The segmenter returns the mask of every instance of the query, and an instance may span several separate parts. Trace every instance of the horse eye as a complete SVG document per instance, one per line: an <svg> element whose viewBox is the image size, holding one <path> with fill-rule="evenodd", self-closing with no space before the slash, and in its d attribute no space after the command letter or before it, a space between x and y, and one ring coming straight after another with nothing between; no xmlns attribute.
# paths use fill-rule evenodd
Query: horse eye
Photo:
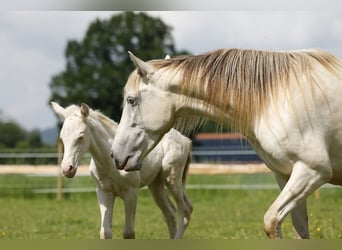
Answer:
<svg viewBox="0 0 342 250"><path fill-rule="evenodd" d="M128 96L127 99L127 103L131 105L132 106L136 106L137 104L137 98L135 97Z"/></svg>

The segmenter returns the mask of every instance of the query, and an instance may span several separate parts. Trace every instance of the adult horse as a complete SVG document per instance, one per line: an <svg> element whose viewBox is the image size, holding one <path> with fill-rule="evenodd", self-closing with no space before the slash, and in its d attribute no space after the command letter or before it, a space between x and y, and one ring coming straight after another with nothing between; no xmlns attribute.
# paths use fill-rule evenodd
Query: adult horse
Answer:
<svg viewBox="0 0 342 250"><path fill-rule="evenodd" d="M117 169L109 153L112 141L115 135L117 127L116 123L98 111L94 111L84 104L79 107L74 105L64 108L56 103L52 103L53 109L64 121L60 134L64 147L64 154L61 166L63 174L71 179L76 173L79 161L84 153L90 151L92 158L90 165L90 172L96 184L96 190L101 216L101 223L100 238L112 238L112 215L115 198L119 197L124 201L125 215L125 226L123 232L123 238L135 238L134 226L138 192L140 188L147 185L153 196L154 200L161 210L168 227L170 238L182 238L189 221L192 210L192 206L185 194L184 186L191 155L191 141L175 130L170 130L159 144L143 162L144 167L142 171L128 173ZM165 190L164 185L168 187L177 204L178 218L178 229L176 219L176 211Z"/></svg>
<svg viewBox="0 0 342 250"><path fill-rule="evenodd" d="M234 129L244 134L253 146L255 150L273 172L282 191L264 215L264 229L269 238L281 238L281 223L286 215L291 212L293 225L298 237L309 238L306 198L325 183L342 185L342 62L331 54L318 50L288 51L267 51L232 49L223 49L195 56L185 56L163 60L154 60L145 62L129 53L137 68L130 76L126 85L123 113L112 148L119 169L141 169L141 161L171 127L180 121L182 127L189 130L198 124L199 120L196 116L214 120L221 124L228 124Z"/></svg>

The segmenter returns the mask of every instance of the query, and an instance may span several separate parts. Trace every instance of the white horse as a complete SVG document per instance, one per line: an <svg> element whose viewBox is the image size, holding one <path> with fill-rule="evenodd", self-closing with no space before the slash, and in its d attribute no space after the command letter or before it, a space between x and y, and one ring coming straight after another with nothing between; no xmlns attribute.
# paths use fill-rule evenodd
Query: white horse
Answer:
<svg viewBox="0 0 342 250"><path fill-rule="evenodd" d="M160 143L143 162L145 166L143 171L129 172L117 170L114 162L110 155L110 147L116 132L117 124L99 112L91 110L85 103L79 107L74 105L64 108L52 101L52 106L55 111L64 121L60 134L61 139L64 145L64 154L61 166L63 174L71 179L76 173L78 164L81 157L85 152L90 151L92 158L90 165L90 172L96 184L96 190L101 216L101 223L100 238L112 238L112 215L115 198L119 196L124 202L125 214L125 225L123 233L123 238L135 238L135 232L134 227L138 192L140 188L147 185L153 196L154 200L161 210L168 227L170 238L181 238L189 222L192 211L192 206L187 197L184 188L187 172L191 157L191 141L176 130L171 130ZM178 218L178 230L176 219L176 211L165 190L164 185L168 187L177 204Z"/></svg>
<svg viewBox="0 0 342 250"><path fill-rule="evenodd" d="M331 54L318 50L310 50L285 52L232 49L224 49L196 56L185 56L164 60L156 60L145 62L130 53L131 57L137 68L130 76L125 87L125 100L123 113L112 148L119 169L128 169L140 167L140 162L170 128L177 122L187 129L191 129L200 121L192 118L196 116L215 120L221 124L227 124L247 137L255 150L273 172L282 191L264 215L264 229L269 238L281 238L281 224L286 214L291 213L294 229L298 237L309 238L306 198L322 185L326 183L342 185L342 62Z"/></svg>

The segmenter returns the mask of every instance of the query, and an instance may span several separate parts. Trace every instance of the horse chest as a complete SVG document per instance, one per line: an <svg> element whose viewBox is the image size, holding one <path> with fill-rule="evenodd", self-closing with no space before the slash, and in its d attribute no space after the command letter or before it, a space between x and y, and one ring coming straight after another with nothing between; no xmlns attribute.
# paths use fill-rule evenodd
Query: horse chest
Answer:
<svg viewBox="0 0 342 250"><path fill-rule="evenodd" d="M120 188L118 184L112 179L112 176L102 172L97 170L96 168L92 169L91 170L91 175L95 181L96 185L102 190L106 192L112 192L119 196L120 193ZM111 176L111 177L107 177L110 176Z"/></svg>
<svg viewBox="0 0 342 250"><path fill-rule="evenodd" d="M101 189L104 191L109 192L113 192L113 191L118 194L119 190L117 186L113 181L108 178L100 178L98 181Z"/></svg>

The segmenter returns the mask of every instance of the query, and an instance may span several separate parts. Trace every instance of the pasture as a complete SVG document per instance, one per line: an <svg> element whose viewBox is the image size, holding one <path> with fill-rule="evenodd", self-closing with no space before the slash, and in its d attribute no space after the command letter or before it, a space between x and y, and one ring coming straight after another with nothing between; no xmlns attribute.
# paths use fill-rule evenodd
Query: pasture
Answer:
<svg viewBox="0 0 342 250"><path fill-rule="evenodd" d="M56 201L56 193L49 193L49 189L55 189L57 181L55 177L51 177L20 175L0 175L0 239L98 239L100 220L95 191L90 190L96 186L90 176L77 176L73 179L62 178L64 190L75 189L86 192L64 193L62 201ZM267 239L263 229L263 214L279 193L273 175L269 173L250 174L189 175L187 182L187 194L194 207L190 224L185 233L184 239ZM319 198L313 195L308 199L309 223L312 238L321 239L342 239L342 209L342 190L338 187L320 188ZM139 194L136 221L136 239L167 239L168 235L166 225L163 220L161 213L154 203L148 190L142 189ZM114 209L113 224L113 239L120 239L123 225L123 205L121 200L117 199ZM292 229L289 216L284 222L283 228L284 238L292 238Z"/></svg>

